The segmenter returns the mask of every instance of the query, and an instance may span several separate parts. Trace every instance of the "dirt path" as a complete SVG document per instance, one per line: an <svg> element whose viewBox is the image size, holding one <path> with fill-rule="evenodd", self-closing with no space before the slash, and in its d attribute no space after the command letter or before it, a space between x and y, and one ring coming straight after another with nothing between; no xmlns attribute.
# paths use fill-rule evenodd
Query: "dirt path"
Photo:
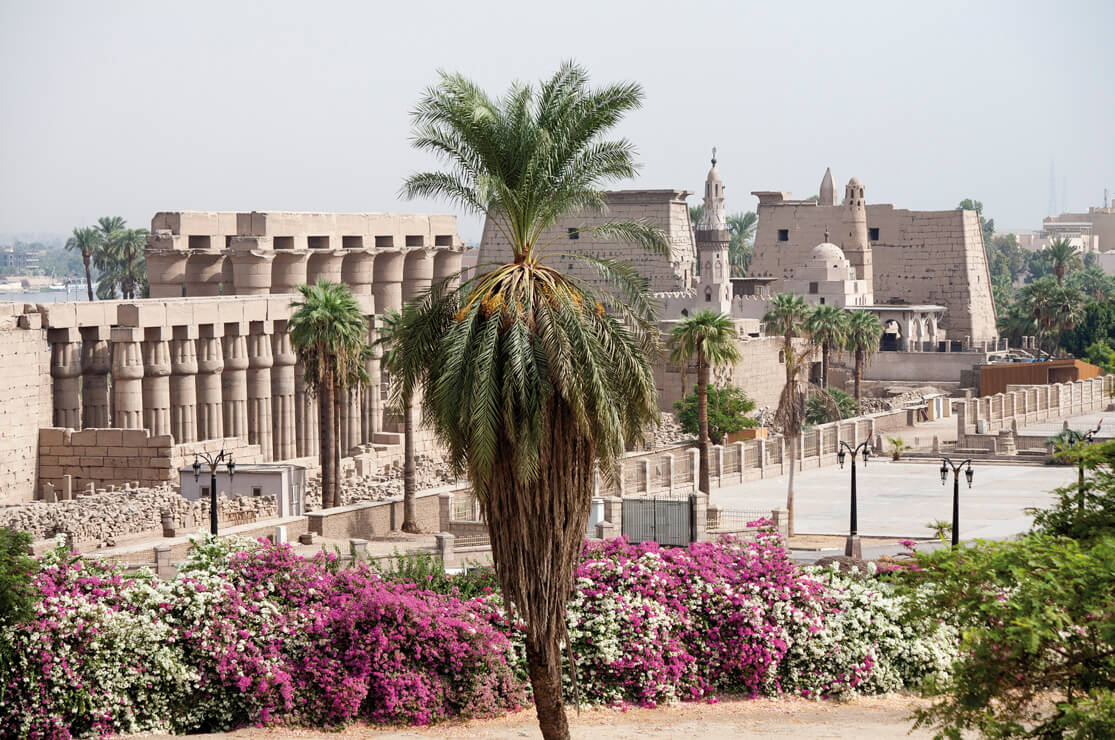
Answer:
<svg viewBox="0 0 1115 740"><path fill-rule="evenodd" d="M846 703L818 702L795 699L728 700L713 704L685 704L657 709L591 710L569 716L574 740L733 740L737 738L773 739L868 740L911 737L919 739L930 738L932 734L924 729L908 734L913 723L907 719L915 707L923 705L920 699L899 695L884 697L864 697ZM253 728L215 735L191 736L195 740L231 740L235 739L282 740L321 738L328 740L429 740L433 738L447 740L536 740L540 737L533 709L491 720L439 725L431 728L382 729L356 725L340 732L286 728Z"/></svg>

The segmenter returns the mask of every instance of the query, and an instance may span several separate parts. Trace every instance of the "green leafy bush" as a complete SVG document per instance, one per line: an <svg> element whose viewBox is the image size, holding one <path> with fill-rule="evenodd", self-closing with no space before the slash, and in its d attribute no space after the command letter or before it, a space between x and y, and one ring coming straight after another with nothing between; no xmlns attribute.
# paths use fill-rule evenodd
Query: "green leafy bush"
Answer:
<svg viewBox="0 0 1115 740"><path fill-rule="evenodd" d="M858 415L860 411L858 403L853 396L839 389L830 387L819 392L809 398L806 403L806 423L811 424L822 424Z"/></svg>
<svg viewBox="0 0 1115 740"><path fill-rule="evenodd" d="M745 429L759 426L757 419L746 416L755 409L755 402L741 389L731 385L720 388L709 385L708 392L708 411L709 437L714 444L721 444L726 435L739 432ZM698 400L695 392L686 397L684 401L674 402L681 428L687 433L695 435L699 433L699 423L697 410Z"/></svg>
<svg viewBox="0 0 1115 740"><path fill-rule="evenodd" d="M31 538L28 533L0 527L0 627L20 622L31 615L35 596L32 581L38 567L37 561L30 555Z"/></svg>
<svg viewBox="0 0 1115 740"><path fill-rule="evenodd" d="M1115 536L1115 440L1091 445L1077 441L1075 445L1064 447L1055 456L1064 461L1074 463L1082 462L1087 474L1085 478L1083 502L1078 481L1055 490L1059 500L1049 509L1028 509L1027 513L1034 515L1034 530L1047 534L1064 536L1080 540L1089 540L1104 536Z"/></svg>

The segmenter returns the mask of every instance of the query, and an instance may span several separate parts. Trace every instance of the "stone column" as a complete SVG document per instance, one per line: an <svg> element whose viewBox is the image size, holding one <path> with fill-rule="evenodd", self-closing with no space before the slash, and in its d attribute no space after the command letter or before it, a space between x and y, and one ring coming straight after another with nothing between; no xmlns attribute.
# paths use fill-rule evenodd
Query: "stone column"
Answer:
<svg viewBox="0 0 1115 740"><path fill-rule="evenodd" d="M251 330L247 338L248 369L246 374L247 390L247 405L248 439L249 443L259 445L264 460L273 460L271 385L272 387L271 370L273 363L271 344L272 321L254 321L250 323Z"/></svg>
<svg viewBox="0 0 1115 740"><path fill-rule="evenodd" d="M50 373L53 379L53 426L81 429L81 411L80 388L82 371L80 333L75 327L64 329L49 329L48 336L51 347L51 358Z"/></svg>
<svg viewBox="0 0 1115 740"><path fill-rule="evenodd" d="M112 372L114 411L113 418L116 427L127 429L139 429L143 427L143 382L144 366L142 349L143 329L128 327L113 327L111 331L112 351Z"/></svg>
<svg viewBox="0 0 1115 740"><path fill-rule="evenodd" d="M343 260L341 275L343 282L348 285L354 294L365 295L372 293L374 252L369 249L346 250Z"/></svg>
<svg viewBox="0 0 1115 740"><path fill-rule="evenodd" d="M192 252L188 255L185 272L186 286L186 293L188 297L207 296L218 296L221 292L221 285L224 274L225 255L221 252L206 250Z"/></svg>
<svg viewBox="0 0 1115 740"><path fill-rule="evenodd" d="M342 393L341 400L341 427L342 445L341 452L342 456L347 456L351 450L360 444L361 430L361 401L359 389L351 388Z"/></svg>
<svg viewBox="0 0 1115 740"><path fill-rule="evenodd" d="M342 281L341 273L344 253L330 236L311 237L309 241L310 248L307 269L307 282L312 284L322 279L338 283Z"/></svg>
<svg viewBox="0 0 1115 740"><path fill-rule="evenodd" d="M143 344L144 372L142 381L143 397L143 426L154 436L170 434L170 389L169 376L171 372L171 365L169 343L170 329L165 327L153 327L145 329L145 340Z"/></svg>
<svg viewBox="0 0 1115 740"><path fill-rule="evenodd" d="M228 258L232 262L234 294L239 295L264 295L270 293L272 278L272 262L274 256L271 237L257 236L235 236L230 239L230 250Z"/></svg>
<svg viewBox="0 0 1115 740"><path fill-rule="evenodd" d="M406 254L404 269L402 292L403 302L409 303L417 299L430 288L433 279L434 269L434 250L422 248L413 250Z"/></svg>
<svg viewBox="0 0 1115 740"><path fill-rule="evenodd" d="M275 460L284 460L296 457L296 421L294 404L295 390L295 368L296 356L293 350L285 321L280 321L275 323L275 329L272 339L273 366L271 372L271 395L273 430L273 455Z"/></svg>
<svg viewBox="0 0 1115 740"><path fill-rule="evenodd" d="M170 346L171 358L170 397L170 413L171 433L177 444L192 442L198 440L197 431L198 408L197 410L198 361L195 345L198 335L197 326L175 326Z"/></svg>
<svg viewBox="0 0 1115 740"><path fill-rule="evenodd" d="M445 280L449 280L451 285L458 285L460 281L459 275L463 257L463 249L443 247L435 250L433 272L433 282L436 283Z"/></svg>
<svg viewBox="0 0 1115 740"><path fill-rule="evenodd" d="M106 428L111 426L111 411L112 405L108 375L112 366L112 356L111 347L108 341L110 334L108 327L81 327L80 332L82 340L81 354L82 378L82 412L83 428Z"/></svg>
<svg viewBox="0 0 1115 740"><path fill-rule="evenodd" d="M402 291L404 256L401 251L385 251L376 253L374 264L374 278L372 286L376 312L381 315L389 310L400 311L403 305L403 295Z"/></svg>
<svg viewBox="0 0 1115 740"><path fill-rule="evenodd" d="M381 350L374 344L376 340L375 317L369 317L370 326L368 340L373 349L372 353L366 364L366 368L369 378L369 384L363 391L362 426L362 442L369 443L374 441L374 435L382 431L381 385L382 381L381 366Z"/></svg>
<svg viewBox="0 0 1115 740"><path fill-rule="evenodd" d="M182 296L184 287L187 283L186 268L190 253L184 249L164 248L150 248L145 251L146 268L147 267L150 298L177 298ZM148 236L149 244L163 235Z"/></svg>
<svg viewBox="0 0 1115 740"><path fill-rule="evenodd" d="M295 404L296 452L298 457L314 457L319 454L318 409L316 396L309 392L304 381L304 368L296 363L295 370Z"/></svg>
<svg viewBox="0 0 1115 740"><path fill-rule="evenodd" d="M220 439L224 437L222 380L224 366L222 340L224 329L224 324L200 325L198 330L196 391L197 403L197 435L200 440Z"/></svg>
<svg viewBox="0 0 1115 740"><path fill-rule="evenodd" d="M271 264L271 293L276 294L297 293L297 286L307 282L307 267L309 252L305 250L287 250L279 249L274 252L274 258Z"/></svg>
<svg viewBox="0 0 1115 740"><path fill-rule="evenodd" d="M222 374L222 392L224 431L224 436L248 440L247 399L247 371L249 364L246 338L248 331L248 322L227 322L225 326L225 334L222 347L224 356L224 370Z"/></svg>

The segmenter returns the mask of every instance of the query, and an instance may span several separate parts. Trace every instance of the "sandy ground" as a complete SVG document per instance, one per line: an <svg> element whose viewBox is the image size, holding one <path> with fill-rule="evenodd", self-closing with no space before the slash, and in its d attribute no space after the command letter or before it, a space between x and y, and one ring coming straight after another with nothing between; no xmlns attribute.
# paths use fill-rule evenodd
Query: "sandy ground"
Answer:
<svg viewBox="0 0 1115 740"><path fill-rule="evenodd" d="M929 738L933 735L924 729L911 733L912 721L908 719L914 708L923 705L923 700L901 695L880 697L865 697L842 703L787 699L727 700L712 704L687 703L671 707L627 710L596 709L570 713L571 733L575 740L662 740L684 738L691 740L733 740L737 738L774 739L873 740L877 738ZM285 740L316 738L343 740L427 740L434 738L449 740L496 740L541 739L533 709L491 720L439 725L431 728L381 729L358 725L336 732L287 728L249 728L230 733L190 736L195 739L230 740L236 739ZM154 740L172 740L166 736L144 736Z"/></svg>

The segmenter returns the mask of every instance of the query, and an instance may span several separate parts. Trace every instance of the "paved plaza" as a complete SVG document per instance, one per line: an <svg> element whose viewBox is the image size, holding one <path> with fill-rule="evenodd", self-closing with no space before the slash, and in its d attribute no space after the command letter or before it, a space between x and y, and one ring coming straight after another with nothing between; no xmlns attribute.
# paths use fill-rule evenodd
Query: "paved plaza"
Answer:
<svg viewBox="0 0 1115 740"><path fill-rule="evenodd" d="M952 521L952 478L942 487L939 471L940 461L901 461L873 458L867 465L857 464L859 534L864 535L921 538L932 535L926 525L935 520ZM987 538L1001 539L1028 529L1032 521L1023 509L1048 505L1055 499L1049 492L1076 479L1076 467L1066 466L977 464L971 490L961 476L960 539ZM847 534L849 525L850 473L848 464L843 470L834 466L799 472L795 478L795 532L818 534ZM785 476L714 490L709 504L730 509L759 510L785 507L787 480Z"/></svg>

